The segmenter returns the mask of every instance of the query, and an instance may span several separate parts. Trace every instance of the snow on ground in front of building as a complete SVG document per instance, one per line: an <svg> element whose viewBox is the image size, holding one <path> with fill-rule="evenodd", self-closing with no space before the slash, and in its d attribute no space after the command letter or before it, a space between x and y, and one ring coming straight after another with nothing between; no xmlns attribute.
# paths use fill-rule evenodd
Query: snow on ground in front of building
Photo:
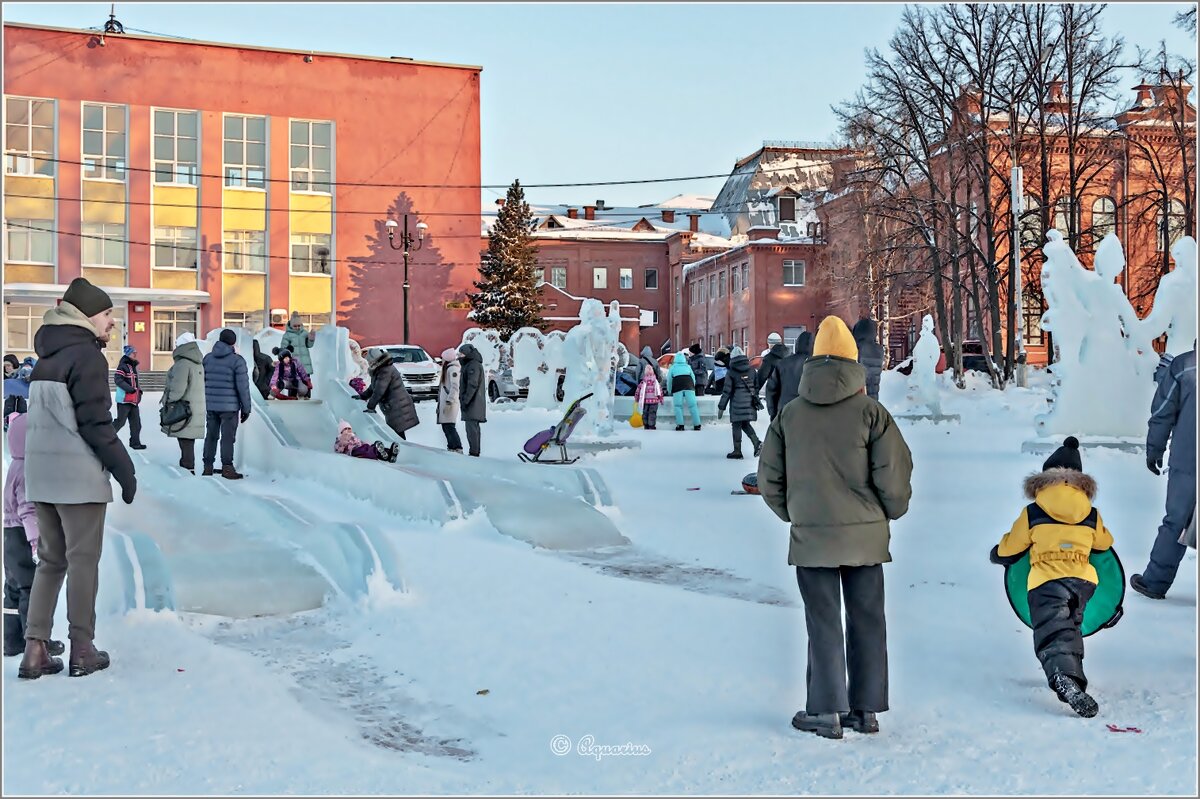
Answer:
<svg viewBox="0 0 1200 799"><path fill-rule="evenodd" d="M1017 793L1192 794L1196 791L1196 556L1189 551L1169 599L1155 603L1130 593L1121 624L1087 639L1086 667L1102 713L1093 720L1078 719L1047 689L1026 628L1012 615L988 551L1024 506L1020 482L1041 460L1019 453L1047 396L1040 378L1035 389L995 392L974 381L965 393L943 387L943 411L962 415L961 424L901 423L916 461L912 510L893 527L892 563L886 566L891 702L879 735L828 741L792 731L788 719L803 706L806 638L794 573L787 565L787 531L758 497L731 495L755 461L728 461L728 423L678 433L667 416L656 431L617 429L643 446L583 459L606 477L620 507L610 512L633 546L621 552L548 553L499 534L479 515L438 528L397 519L367 504L250 477L233 490L289 498L297 512L379 525L400 551L407 593L378 589L358 605L336 604L301 615L236 621L204 616L142 613L99 619L97 643L113 656L113 667L86 679L16 680L17 658L4 660L4 792L130 794L342 793ZM1136 454L1084 451L1085 469L1100 481L1098 502L1129 574L1143 567L1161 515L1167 480L1152 476ZM497 470L565 467L524 465L514 457L524 439L557 421L557 414L501 404L483 428L483 448ZM444 447L431 403L421 403L412 441ZM146 454L165 464L177 457L174 444L150 429ZM903 401L903 377L888 374L882 399L895 408ZM614 756L578 754L580 739L604 746L635 745ZM557 735L570 739L567 755L551 749ZM1143 732L1110 733L1109 723ZM66 633L61 603L55 630Z"/></svg>

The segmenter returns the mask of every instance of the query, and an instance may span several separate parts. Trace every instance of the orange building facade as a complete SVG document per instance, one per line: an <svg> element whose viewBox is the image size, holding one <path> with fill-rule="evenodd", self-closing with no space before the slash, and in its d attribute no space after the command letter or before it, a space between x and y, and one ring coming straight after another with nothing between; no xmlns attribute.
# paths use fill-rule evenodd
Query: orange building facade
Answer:
<svg viewBox="0 0 1200 799"><path fill-rule="evenodd" d="M468 323L465 296L477 274L480 165L479 67L230 45L5 23L4 55L5 131L5 223L4 284L6 351L28 355L42 314L78 275L106 288L114 300L121 333L107 351L114 363L124 342L139 349L144 369L165 370L176 335L186 330L199 334L220 326L281 324L295 311L313 328L336 320L364 345L401 341L403 258L388 242L384 220L428 224L428 235L409 260L411 338L433 352L457 344Z"/></svg>

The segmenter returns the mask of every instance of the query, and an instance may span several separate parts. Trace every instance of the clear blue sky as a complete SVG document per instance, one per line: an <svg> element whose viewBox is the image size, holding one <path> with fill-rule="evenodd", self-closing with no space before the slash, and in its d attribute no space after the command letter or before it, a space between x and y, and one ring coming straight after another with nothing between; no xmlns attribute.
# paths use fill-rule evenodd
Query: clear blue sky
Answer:
<svg viewBox="0 0 1200 799"><path fill-rule="evenodd" d="M767 139L829 140L837 130L830 106L850 96L862 84L864 48L884 48L902 13L903 4L642 4L358 4L340 3L118 4L116 16L127 28L208 40L482 65L482 179L484 183L597 181L724 173ZM1122 33L1129 44L1152 48L1163 38L1174 52L1195 56L1196 40L1170 23L1175 13L1189 6L1179 3L1111 4L1104 13L1108 34ZM601 199L614 206L653 203L682 192L715 195L722 180L657 185L529 191L531 201L581 204ZM109 3L4 4L4 20L83 28L102 25L108 16Z"/></svg>

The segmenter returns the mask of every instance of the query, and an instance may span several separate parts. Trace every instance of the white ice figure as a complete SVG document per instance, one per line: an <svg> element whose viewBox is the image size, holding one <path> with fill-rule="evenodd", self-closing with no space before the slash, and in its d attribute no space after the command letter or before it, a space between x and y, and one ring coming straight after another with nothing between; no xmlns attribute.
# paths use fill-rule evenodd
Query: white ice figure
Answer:
<svg viewBox="0 0 1200 799"><path fill-rule="evenodd" d="M940 344L934 332L934 321L932 316L927 314L923 318L921 333L913 351L912 368L909 378L909 397L927 408L930 414L941 417L940 394L938 389L936 369L941 352Z"/></svg>
<svg viewBox="0 0 1200 799"><path fill-rule="evenodd" d="M515 380L528 379L528 395L525 407L549 409L556 408L558 404L555 397L557 385L557 372L548 364L547 351L548 341L538 329L526 326L516 331L510 339L509 343L512 354L512 375Z"/></svg>
<svg viewBox="0 0 1200 799"><path fill-rule="evenodd" d="M1121 289L1113 283L1126 264L1118 238L1110 233L1096 250L1094 273L1083 268L1058 231L1051 230L1044 251L1046 261L1042 271L1043 290L1049 306L1041 326L1053 333L1058 360L1050 366L1055 377L1053 407L1048 413L1036 417L1036 427L1040 436L1083 435L1106 437L1144 437L1146 415L1154 389L1152 374L1156 359L1135 312Z"/></svg>
<svg viewBox="0 0 1200 799"><path fill-rule="evenodd" d="M1173 357L1193 349L1197 336L1197 259L1195 239L1187 235L1179 239L1170 249L1175 262L1175 269L1161 278L1154 297L1152 311L1143 321L1142 338L1154 339L1166 333L1167 339L1165 352Z"/></svg>
<svg viewBox="0 0 1200 799"><path fill-rule="evenodd" d="M588 297L580 306L580 322L566 334L563 349L566 371L564 386L564 402L570 404L586 394L593 394L583 404L587 412L579 424L578 432L607 436L613 432L613 390L610 384L611 365L614 357L617 343L601 302Z"/></svg>
<svg viewBox="0 0 1200 799"><path fill-rule="evenodd" d="M478 350L482 357L485 374L492 375L499 370L502 358L502 342L498 333L490 329L470 328L464 332L460 345L470 343Z"/></svg>
<svg viewBox="0 0 1200 799"><path fill-rule="evenodd" d="M363 355L360 344L354 338L348 338L348 348L350 356L346 364L346 372L343 376L347 381L356 377L369 381L369 366Z"/></svg>

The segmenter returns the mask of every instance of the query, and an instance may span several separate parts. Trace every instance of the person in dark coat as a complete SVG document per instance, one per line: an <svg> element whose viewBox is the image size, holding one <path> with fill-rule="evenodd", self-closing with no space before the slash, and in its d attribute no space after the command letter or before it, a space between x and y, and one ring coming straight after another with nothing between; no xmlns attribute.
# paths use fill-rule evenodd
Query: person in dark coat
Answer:
<svg viewBox="0 0 1200 799"><path fill-rule="evenodd" d="M800 334L795 341L793 353L778 363L768 380L765 390L767 409L774 407L776 416L785 405L797 396L805 363L811 355L813 335L807 331Z"/></svg>
<svg viewBox="0 0 1200 799"><path fill-rule="evenodd" d="M253 339L253 356L254 368L252 376L252 380L256 388L265 400L270 397L270 383L274 370L274 362L270 356L262 352L259 340Z"/></svg>
<svg viewBox="0 0 1200 799"><path fill-rule="evenodd" d="M140 402L142 395L140 387L136 347L128 345L123 348L123 355L114 374L114 382L116 389L117 415L113 426L119 432L128 420L130 428L130 448L136 450L147 449L140 439L142 426L140 416Z"/></svg>
<svg viewBox="0 0 1200 799"><path fill-rule="evenodd" d="M866 371L866 385L868 397L878 400L880 380L886 357L885 349L877 343L877 325L873 320L863 317L855 324L852 331L858 350L859 363L863 365Z"/></svg>
<svg viewBox="0 0 1200 799"><path fill-rule="evenodd" d="M402 440L406 439L405 432L419 424L415 404L410 393L405 386L402 375L393 366L390 354L381 348L369 351L368 365L372 382L365 412L374 413L377 406L383 410L386 423Z"/></svg>
<svg viewBox="0 0 1200 799"><path fill-rule="evenodd" d="M210 353L203 358L205 390L206 432L203 450L203 476L214 475L214 464L219 439L222 464L221 477L233 480L242 479L243 475L237 472L234 466L234 450L238 424L248 421L252 409L249 387L249 374L245 360L235 351L236 335L233 330L223 329Z"/></svg>
<svg viewBox="0 0 1200 799"><path fill-rule="evenodd" d="M1147 466L1152 473L1159 476L1167 446L1170 441L1166 512L1151 551L1148 565L1141 574L1133 574L1129 585L1145 597L1163 600L1171 587L1186 549L1178 540L1194 516L1196 505L1196 444L1197 422L1195 398L1196 384L1196 352L1194 348L1174 358L1159 383L1152 404L1146 444Z"/></svg>
<svg viewBox="0 0 1200 799"><path fill-rule="evenodd" d="M724 380L727 373L730 362L730 354L728 349L721 347L714 353L714 367L707 386L706 393L712 395L718 395L722 393L724 384Z"/></svg>
<svg viewBox="0 0 1200 799"><path fill-rule="evenodd" d="M877 713L888 710L888 682L883 563L891 562L889 522L906 515L911 497L912 456L898 426L883 405L864 395L865 376L851 332L842 320L831 315L822 322L814 340L814 355L805 365L799 397L785 405L768 428L757 473L758 490L770 509L790 527L789 565L796 567L808 634L808 668L806 676L806 708L793 716L792 727L829 738L841 738L843 725L861 732L878 732ZM843 635L843 596L847 623Z"/></svg>
<svg viewBox="0 0 1200 799"><path fill-rule="evenodd" d="M105 292L82 277L72 281L58 306L47 311L34 342L39 359L31 377L25 465L25 498L35 504L39 528L38 563L30 596L25 653L17 672L20 678L31 679L61 671L64 665L46 650L64 577L67 582L67 614L71 647L68 670L72 676L84 676L109 666L108 654L94 647L99 569L107 506L113 499L110 475L120 485L122 501L131 505L137 490L135 467L112 424L109 367L101 349L110 339L114 324L111 299Z"/></svg>
<svg viewBox="0 0 1200 799"><path fill-rule="evenodd" d="M695 392L696 396L701 396L705 394L709 379L709 372L699 343L693 343L688 350L689 355L687 357L692 368L695 385Z"/></svg>
<svg viewBox="0 0 1200 799"><path fill-rule="evenodd" d="M9 416L14 413L23 414L28 411L29 388L33 367L22 363L10 376L6 376L4 382L4 428L7 432ZM8 360L4 364L8 366Z"/></svg>
<svg viewBox="0 0 1200 799"><path fill-rule="evenodd" d="M479 458L481 451L481 424L486 422L487 401L485 372L481 353L470 343L460 346L462 369L460 379L460 406L468 440L468 454Z"/></svg>
<svg viewBox="0 0 1200 799"><path fill-rule="evenodd" d="M762 403L757 392L755 372L750 365L748 357L736 346L732 349L729 370L725 379L721 397L718 404L718 418L722 418L728 406L730 413L730 420L732 425L733 449L726 457L732 459L742 459L741 446L742 434L745 433L751 440L756 458L760 453L761 443L752 425L757 419L757 412Z"/></svg>
<svg viewBox="0 0 1200 799"><path fill-rule="evenodd" d="M4 365L4 378L7 379L14 376L16 371L20 368L21 362L12 354L6 354L3 359Z"/></svg>
<svg viewBox="0 0 1200 799"><path fill-rule="evenodd" d="M272 350L279 358L269 379L269 396L274 399L281 400L311 399L312 387L311 379L290 346Z"/></svg>
<svg viewBox="0 0 1200 799"><path fill-rule="evenodd" d="M660 390L665 390L665 376L654 355L652 350L648 345L642 349L636 369L635 375L640 384L644 371L645 366L650 366L659 384Z"/></svg>
<svg viewBox="0 0 1200 799"><path fill-rule="evenodd" d="M764 389L780 362L792 354L785 345L781 336L777 333L772 332L768 337L769 350L762 358L756 377L756 390L760 392ZM777 409L769 395L765 404L769 419L773 419L777 412Z"/></svg>

